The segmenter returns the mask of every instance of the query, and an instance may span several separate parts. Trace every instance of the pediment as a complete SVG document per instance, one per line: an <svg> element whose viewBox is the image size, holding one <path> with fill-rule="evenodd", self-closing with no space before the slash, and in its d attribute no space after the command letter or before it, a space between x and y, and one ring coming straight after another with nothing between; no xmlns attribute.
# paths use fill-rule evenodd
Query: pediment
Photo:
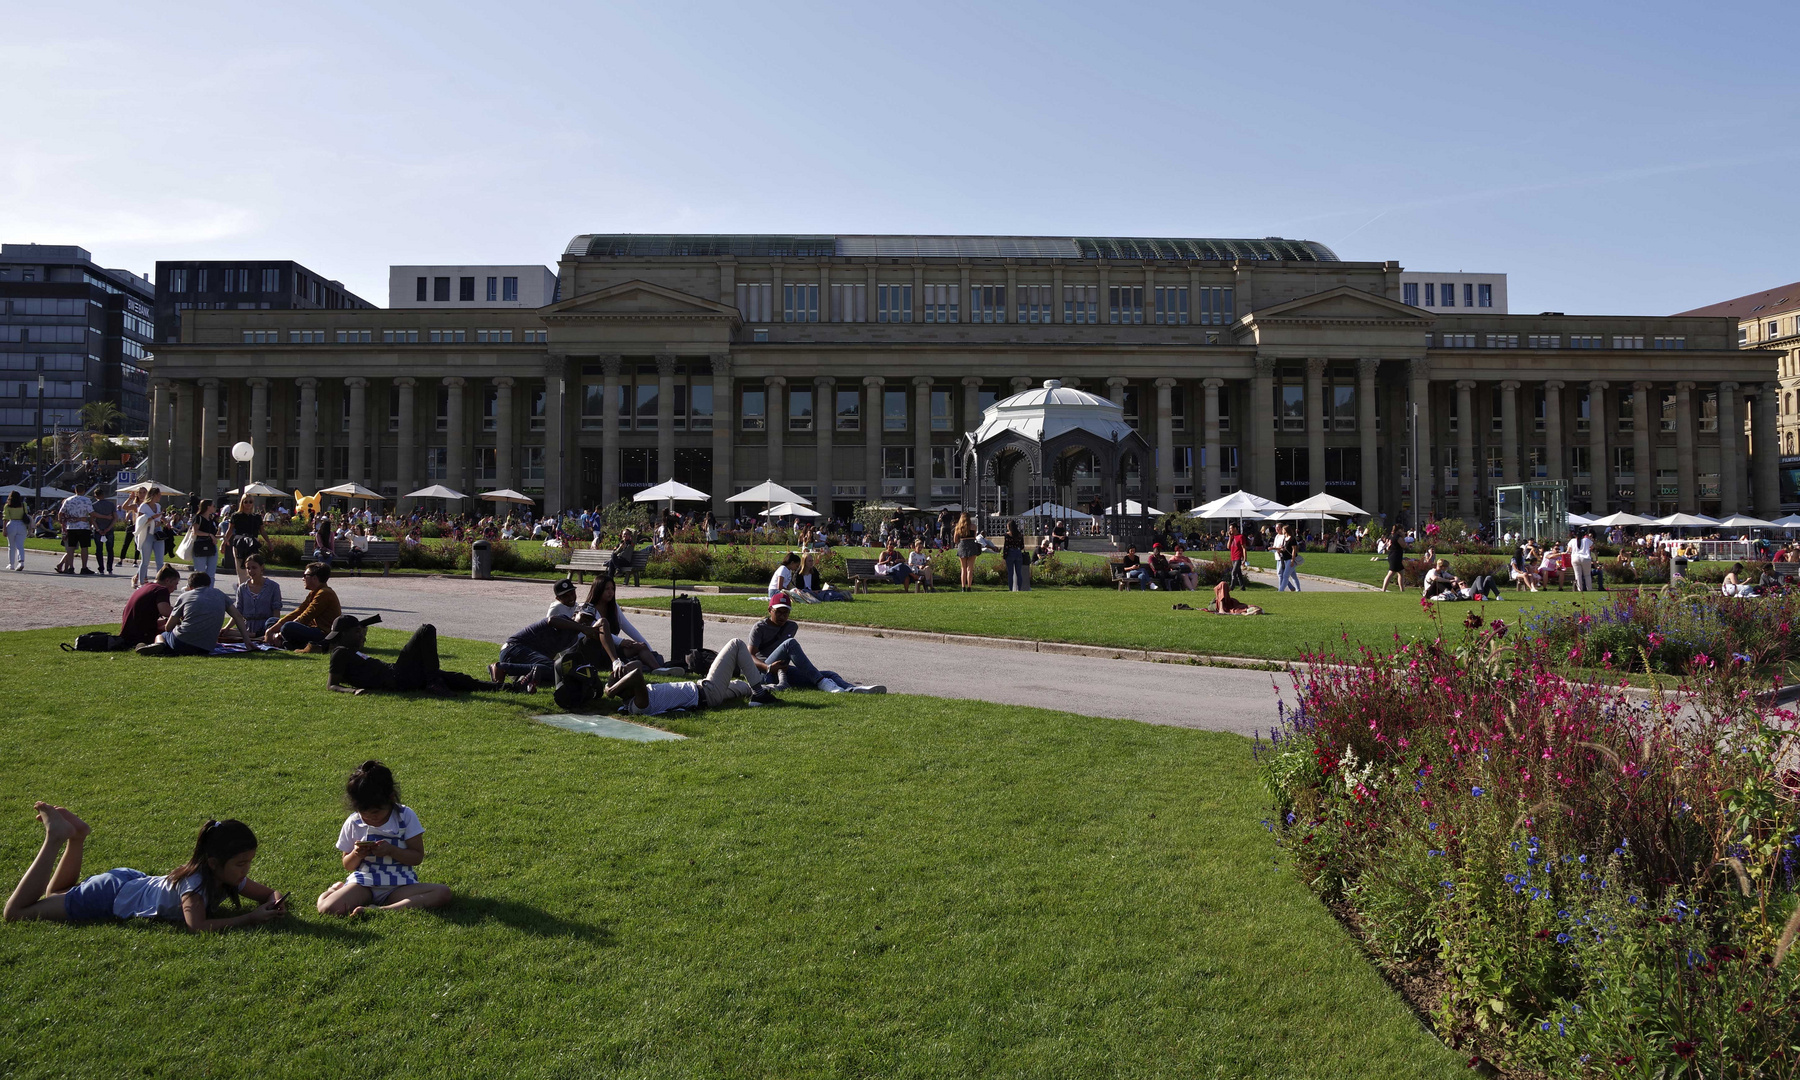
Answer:
<svg viewBox="0 0 1800 1080"><path fill-rule="evenodd" d="M1348 286L1340 286L1328 291L1299 298L1269 307L1256 309L1249 318L1259 322L1279 321L1353 321L1410 322L1428 326L1433 320L1429 312L1368 292Z"/></svg>
<svg viewBox="0 0 1800 1080"><path fill-rule="evenodd" d="M660 319L724 319L737 320L740 314L735 307L643 280L632 280L564 300L542 309L541 315L553 319L559 316L582 319L618 319L623 320Z"/></svg>

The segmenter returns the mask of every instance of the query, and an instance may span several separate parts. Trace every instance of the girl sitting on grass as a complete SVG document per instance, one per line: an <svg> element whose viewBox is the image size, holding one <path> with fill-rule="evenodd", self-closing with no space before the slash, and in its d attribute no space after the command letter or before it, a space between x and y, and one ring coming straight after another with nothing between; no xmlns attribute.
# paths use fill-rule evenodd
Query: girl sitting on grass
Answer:
<svg viewBox="0 0 1800 1080"><path fill-rule="evenodd" d="M44 844L4 907L5 921L39 919L74 922L142 918L171 921L197 933L266 922L287 915L286 896L246 877L257 850L257 839L248 826L236 820L210 821L200 829L190 860L166 875L153 877L128 867L115 869L78 881L85 839L92 829L68 809L39 801L33 806L46 831ZM241 895L262 902L250 912L230 917L213 917L214 910L227 895L237 904Z"/></svg>
<svg viewBox="0 0 1800 1080"><path fill-rule="evenodd" d="M451 901L451 891L447 886L419 882L414 868L425 860L424 831L413 811L399 802L400 796L392 771L378 761L368 760L354 771L346 784L346 797L352 812L341 828L337 846L350 877L333 885L318 897L317 906L321 914L358 916L378 910L443 907Z"/></svg>

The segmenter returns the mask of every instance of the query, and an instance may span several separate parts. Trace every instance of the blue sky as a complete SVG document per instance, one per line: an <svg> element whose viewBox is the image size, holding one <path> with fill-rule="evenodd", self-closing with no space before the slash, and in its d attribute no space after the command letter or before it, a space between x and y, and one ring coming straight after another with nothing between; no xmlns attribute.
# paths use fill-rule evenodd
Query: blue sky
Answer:
<svg viewBox="0 0 1800 1080"><path fill-rule="evenodd" d="M159 258L294 257L384 304L388 263L554 261L572 234L591 231L888 232L1285 237L1321 240L1347 259L1398 260L1409 269L1507 271L1513 310L1663 314L1800 279L1790 211L1800 80L1787 56L1800 28L1800 8L1770 4L915 4L603 4L9 5L0 50L9 107L0 134L0 239L85 245L104 263L144 272Z"/></svg>

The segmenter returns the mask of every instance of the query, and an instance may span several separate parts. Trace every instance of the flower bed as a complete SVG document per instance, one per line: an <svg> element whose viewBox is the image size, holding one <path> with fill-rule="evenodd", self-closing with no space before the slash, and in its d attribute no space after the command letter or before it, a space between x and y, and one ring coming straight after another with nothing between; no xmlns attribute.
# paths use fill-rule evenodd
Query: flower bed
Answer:
<svg viewBox="0 0 1800 1080"><path fill-rule="evenodd" d="M1508 1066L1558 1076L1800 1076L1800 964L1795 876L1800 850L1800 789L1793 713L1758 706L1744 664L1699 664L1692 703L1630 701L1619 690L1561 679L1557 647L1470 614L1460 645L1437 639L1355 656L1318 655L1297 681L1298 703L1256 753L1277 810L1269 823L1297 872L1357 927L1380 962L1437 987L1423 1006L1448 1040Z"/></svg>
<svg viewBox="0 0 1800 1080"><path fill-rule="evenodd" d="M1569 666L1681 675L1733 660L1765 672L1784 673L1787 664L1800 657L1800 593L1788 592L1757 598L1725 597L1715 592L1692 588L1678 593L1628 590L1611 592L1597 606L1551 607L1532 617L1521 628Z"/></svg>

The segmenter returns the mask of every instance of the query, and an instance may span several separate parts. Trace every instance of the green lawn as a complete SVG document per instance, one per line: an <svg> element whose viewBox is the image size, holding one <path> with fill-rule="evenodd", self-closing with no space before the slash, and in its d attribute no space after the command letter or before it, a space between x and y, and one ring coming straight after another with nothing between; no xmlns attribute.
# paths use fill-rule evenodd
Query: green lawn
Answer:
<svg viewBox="0 0 1800 1080"><path fill-rule="evenodd" d="M1171 605L1184 602L1200 608L1212 599L1209 593L1127 592L1085 588L1039 588L1021 594L1002 591L903 593L888 586L856 597L854 602L799 605L793 612L798 620L997 637L1006 637L1277 660L1296 658L1305 646L1336 641L1345 632L1355 641L1389 644L1395 631L1409 637L1429 630L1432 625L1415 589L1405 593L1339 592L1279 593L1266 585L1233 594L1266 610L1260 617L1221 617L1197 611L1175 611ZM1569 602L1579 594L1518 594L1508 590L1505 602L1441 605L1444 620L1455 624L1472 609L1512 622L1541 605ZM733 614L765 614L767 601L763 596L701 595L704 610ZM630 602L638 606L668 608L667 598Z"/></svg>
<svg viewBox="0 0 1800 1080"><path fill-rule="evenodd" d="M1318 575L1375 585L1379 585L1387 571L1387 564L1385 555L1372 562L1369 555L1338 553L1319 553L1307 552L1300 567L1300 573ZM1276 567L1272 552L1261 551L1247 553L1247 561L1252 565L1273 571Z"/></svg>
<svg viewBox="0 0 1800 1080"><path fill-rule="evenodd" d="M262 846L252 875L308 900L342 874L335 850L343 776L368 756L388 761L431 838L423 877L451 884L459 898L444 912L391 914L353 925L300 911L285 923L202 938L151 925L0 925L0 1075L319 1076L771 1077L1016 1076L1445 1077L1460 1075L1462 1062L1425 1033L1324 908L1272 855L1246 741L1229 735L934 698L793 695L785 708L723 710L669 723L691 740L636 745L531 724L518 697L488 693L465 701L326 694L322 657L163 659L59 652L72 630L0 634L9 682L0 755L0 860L10 884L42 839L28 804L40 796L78 809L94 826L86 869L129 865L156 872L181 860L205 817L238 816L258 830ZM445 641L448 663L472 671L494 655L492 645ZM401 636L377 631L378 652Z"/></svg>

